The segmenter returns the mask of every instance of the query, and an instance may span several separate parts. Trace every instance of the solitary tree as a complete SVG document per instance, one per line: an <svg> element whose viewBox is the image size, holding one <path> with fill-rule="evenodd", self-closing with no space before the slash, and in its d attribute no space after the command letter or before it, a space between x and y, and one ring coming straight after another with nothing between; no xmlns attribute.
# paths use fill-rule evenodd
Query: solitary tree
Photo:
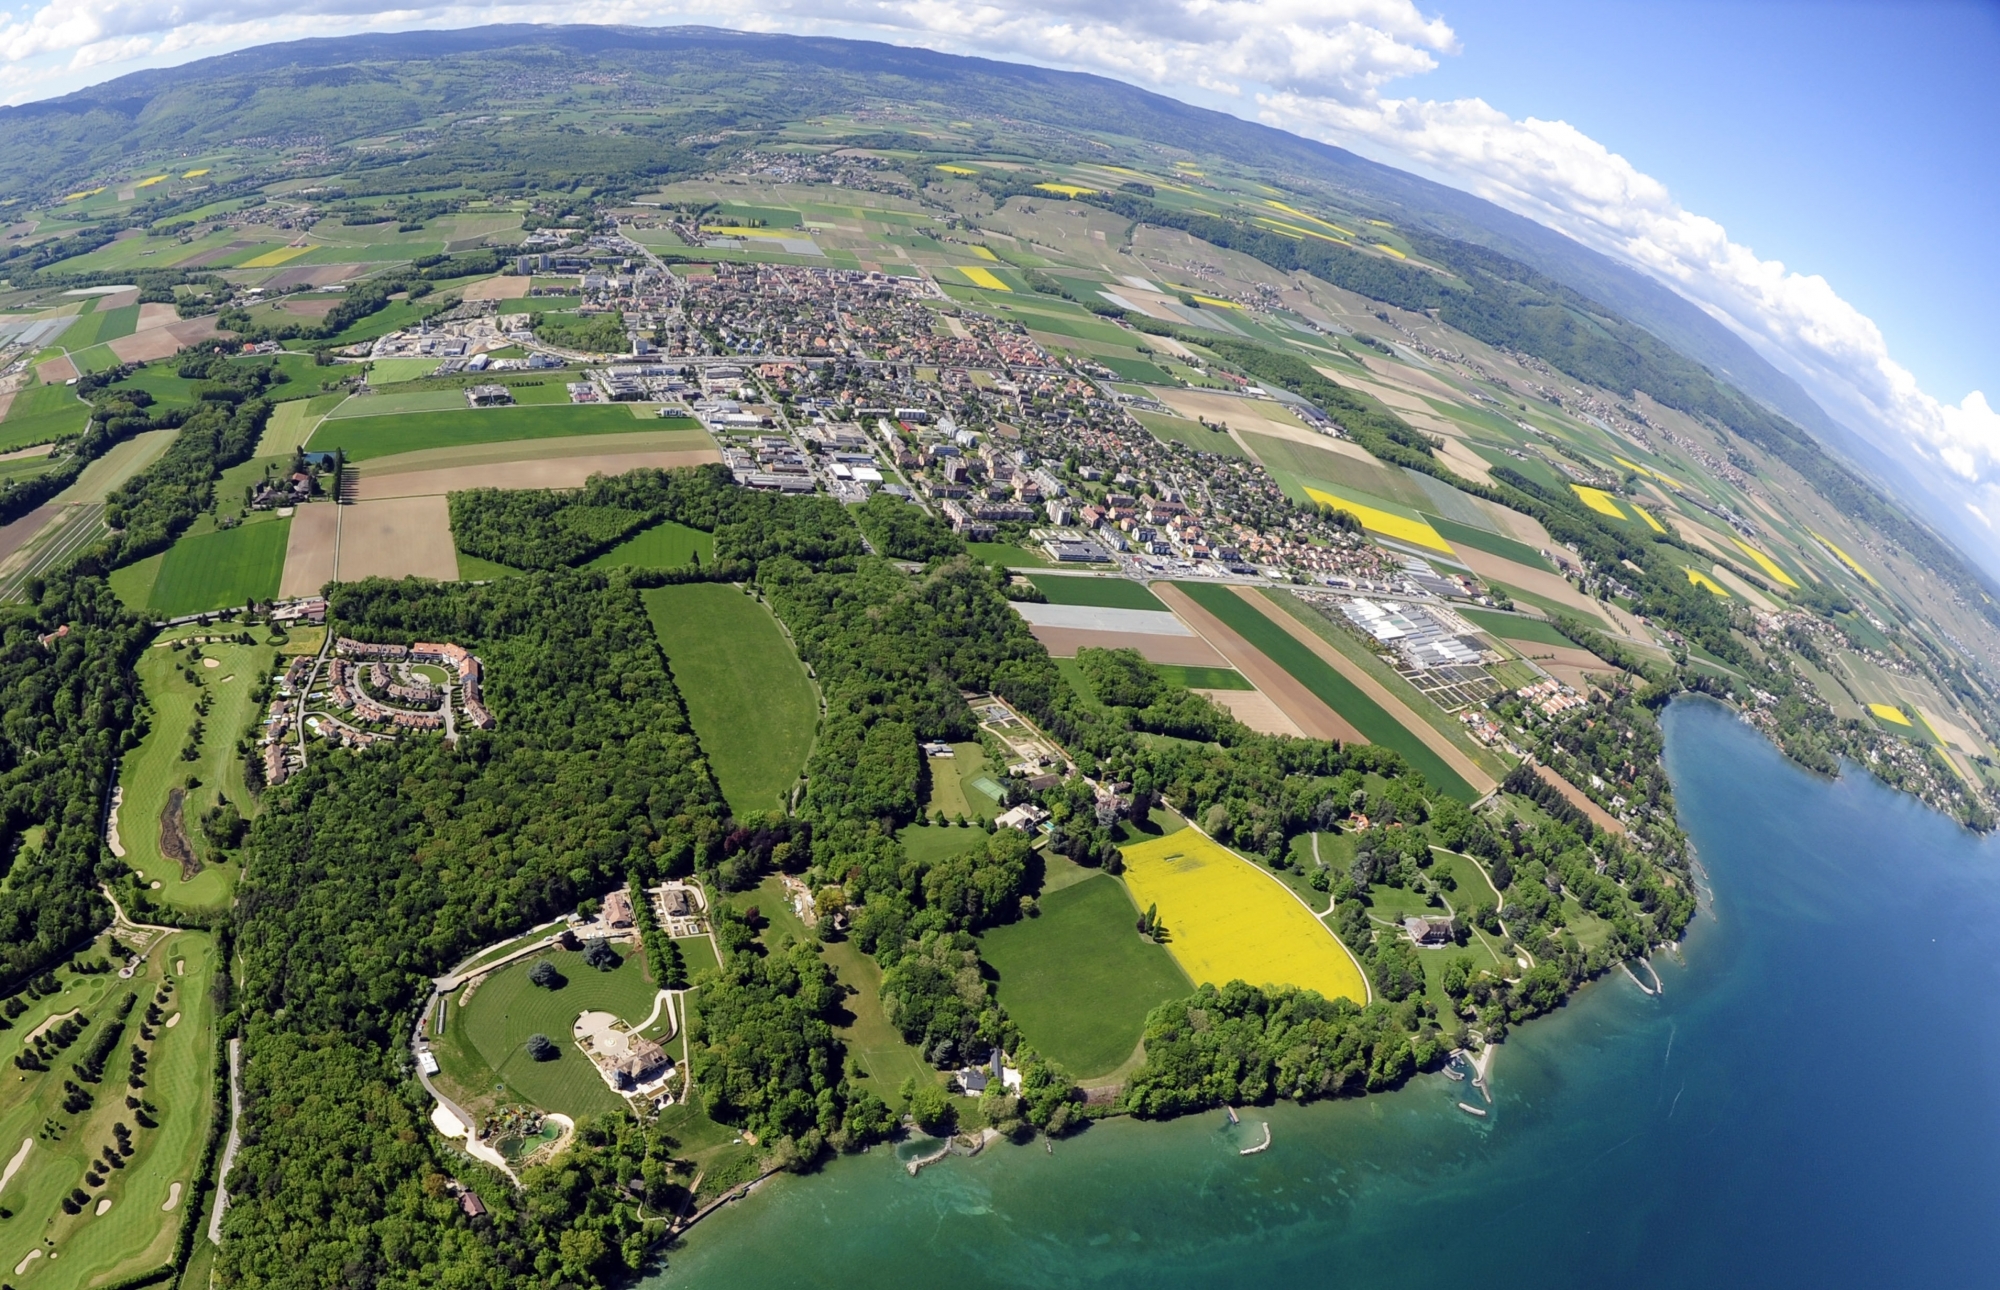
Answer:
<svg viewBox="0 0 2000 1290"><path fill-rule="evenodd" d="M552 961L544 959L536 962L528 971L528 980L535 986L548 989L555 989L561 981L561 975Z"/></svg>
<svg viewBox="0 0 2000 1290"><path fill-rule="evenodd" d="M602 970L611 970L621 965L622 959L614 948L610 946L604 938L594 937L587 942L583 954L585 965Z"/></svg>
<svg viewBox="0 0 2000 1290"><path fill-rule="evenodd" d="M556 1059L559 1054L557 1047L546 1035L536 1033L529 1037L525 1045L526 1052L533 1061L544 1062Z"/></svg>

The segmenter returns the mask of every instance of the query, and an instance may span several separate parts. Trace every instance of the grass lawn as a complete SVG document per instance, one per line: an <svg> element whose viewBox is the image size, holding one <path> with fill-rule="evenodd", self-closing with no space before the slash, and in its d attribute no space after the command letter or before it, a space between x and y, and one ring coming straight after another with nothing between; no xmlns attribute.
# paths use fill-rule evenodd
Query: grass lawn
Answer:
<svg viewBox="0 0 2000 1290"><path fill-rule="evenodd" d="M505 577L520 576L522 571L503 564L459 551L457 557L460 581L489 581Z"/></svg>
<svg viewBox="0 0 2000 1290"><path fill-rule="evenodd" d="M396 415L330 417L314 432L306 447L316 452L344 448L350 462L414 451L487 443L587 435L699 428L690 418L640 417L629 406L616 404L560 405L408 412Z"/></svg>
<svg viewBox="0 0 2000 1290"><path fill-rule="evenodd" d="M1028 575L1030 582L1041 590L1050 603L1057 604L1167 612L1167 608L1144 585L1119 576Z"/></svg>
<svg viewBox="0 0 2000 1290"><path fill-rule="evenodd" d="M121 762L119 831L126 862L145 879L163 884L149 894L176 908L216 909L227 905L238 867L213 853L199 834L198 818L225 794L247 817L257 805L248 793L235 743L261 716L261 706L251 699L259 678L278 667L273 647L207 644L199 647L201 655L218 663L213 669L194 661L189 651L149 647L138 660L137 671L151 710L147 734L139 747ZM194 879L184 883L178 865L163 858L160 845L161 819L171 790L192 775L200 781L183 805L184 827L204 865ZM213 696L196 761L181 756L200 692ZM190 663L201 684L189 680L185 669Z"/></svg>
<svg viewBox="0 0 2000 1290"><path fill-rule="evenodd" d="M331 415L331 419L343 420L439 411L471 411L464 394L455 389L420 388L402 387L394 392L381 392L350 398Z"/></svg>
<svg viewBox="0 0 2000 1290"><path fill-rule="evenodd" d="M1078 1079L1110 1073L1129 1058L1140 1039L1146 1014L1160 1003L1189 994L1193 986L1166 949L1139 935L1134 927L1139 914L1119 880L1101 873L1041 897L1040 916L991 930L981 938L981 956L997 971L999 999L1033 1046Z"/></svg>
<svg viewBox="0 0 2000 1290"><path fill-rule="evenodd" d="M642 594L696 733L727 802L739 816L782 805L803 768L815 735L818 716L818 693L768 607L734 586L702 583L656 588Z"/></svg>
<svg viewBox="0 0 2000 1290"><path fill-rule="evenodd" d="M1319 656L1224 585L1180 582L1177 586L1345 718L1369 741L1396 750L1435 787L1467 802L1477 796L1467 783L1421 740Z"/></svg>
<svg viewBox="0 0 2000 1290"><path fill-rule="evenodd" d="M644 974L642 960L627 947L616 947L626 956L617 970L603 971L586 966L581 952L555 950L514 963L480 980L467 1006L459 1007L457 995L448 1009L446 1033L435 1046L443 1074L474 1113L501 1102L525 1101L537 1107L574 1116L626 1110L624 1100L612 1091L571 1038L575 1017L587 1010L608 1011L636 1025L651 1013L657 990ZM535 961L552 960L566 983L553 991L530 984L527 974ZM558 1058L538 1063L525 1054L526 1039L539 1032L557 1044Z"/></svg>
<svg viewBox="0 0 2000 1290"><path fill-rule="evenodd" d="M967 543L968 552L975 558L1002 568L1029 568L1038 569L1050 567L1051 563L1042 553L1006 543L975 543Z"/></svg>
<svg viewBox="0 0 2000 1290"><path fill-rule="evenodd" d="M953 758L928 758L928 768L931 779L930 789L922 808L926 819L941 809L948 819L955 821L962 815L969 820L978 821L994 818L1002 809L1000 800L973 785L982 778L997 784L997 777L989 775L985 762L985 750L978 742L952 744Z"/></svg>
<svg viewBox="0 0 2000 1290"><path fill-rule="evenodd" d="M58 1257L31 1263L28 1284L64 1288L100 1285L166 1263L187 1208L162 1209L177 1182L187 1201L211 1120L214 1064L212 1004L208 994L217 961L213 939L206 933L180 932L152 951L139 974L127 981L110 974L82 977L59 973L64 990L31 1006L0 1039L0 1058L8 1061L22 1050L25 1038L42 1020L80 1007L91 1022L75 1045L42 1072L30 1072L0 1090L0 1143L10 1161L25 1142L29 1151L5 1192L12 1218L0 1222L0 1263L11 1269L33 1248ZM103 1083L87 1086L96 1105L74 1116L60 1110L71 1063L113 1017L127 993L137 996L119 1047L106 1065ZM112 1142L115 1122L130 1128L138 1152L93 1189L85 1185L86 1162ZM153 1028L153 1039L143 1039L139 1029L158 989L169 979L175 988L159 1012L177 1022ZM127 1086L125 1050L135 1045L145 1048L150 1058L142 1089ZM60 1200L81 1185L94 1201L77 1216L62 1212ZM123 1100L129 1093L145 1100L158 1127L144 1128ZM102 940L89 953L104 953ZM101 1216L96 1205L112 1202Z"/></svg>
<svg viewBox="0 0 2000 1290"><path fill-rule="evenodd" d="M928 865L960 854L984 842L987 836L983 829L945 825L919 824L904 827L897 835L906 853L912 861Z"/></svg>
<svg viewBox="0 0 2000 1290"><path fill-rule="evenodd" d="M624 542L589 562L589 568L610 568L624 566L647 568L676 568L689 564L697 555L705 566L713 562L713 539L711 534L670 521L665 521L635 534Z"/></svg>
<svg viewBox="0 0 2000 1290"><path fill-rule="evenodd" d="M166 553L146 604L151 611L169 617L243 605L248 599L269 600L277 595L285 560L290 521L268 514L251 518L236 528L181 537Z"/></svg>

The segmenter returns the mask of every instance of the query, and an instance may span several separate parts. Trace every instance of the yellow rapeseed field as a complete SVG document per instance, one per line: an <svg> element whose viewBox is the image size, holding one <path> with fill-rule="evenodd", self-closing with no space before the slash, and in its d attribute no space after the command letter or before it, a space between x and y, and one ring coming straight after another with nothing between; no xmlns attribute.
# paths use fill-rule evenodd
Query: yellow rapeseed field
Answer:
<svg viewBox="0 0 2000 1290"><path fill-rule="evenodd" d="M1398 259L1408 259L1407 254L1394 246L1381 242L1373 243L1374 248Z"/></svg>
<svg viewBox="0 0 2000 1290"><path fill-rule="evenodd" d="M1653 516L1643 508L1631 503L1633 509L1654 532L1661 533L1667 533L1666 528Z"/></svg>
<svg viewBox="0 0 2000 1290"><path fill-rule="evenodd" d="M1368 531L1446 554L1456 554L1444 538L1430 525L1424 521L1411 519L1351 501L1343 497L1308 486L1305 490L1311 500L1353 514Z"/></svg>
<svg viewBox="0 0 2000 1290"><path fill-rule="evenodd" d="M181 177L184 179L190 179L202 177L210 173L210 168L199 168L185 172Z"/></svg>
<svg viewBox="0 0 2000 1290"><path fill-rule="evenodd" d="M1691 583L1707 590L1718 597L1728 598L1730 593L1708 575L1692 568L1687 568L1686 573Z"/></svg>
<svg viewBox="0 0 2000 1290"><path fill-rule="evenodd" d="M939 164L934 169L951 174L963 176L969 176L980 173L974 169L962 166L947 164Z"/></svg>
<svg viewBox="0 0 2000 1290"><path fill-rule="evenodd" d="M1738 538L1732 537L1732 541L1758 564L1766 574L1787 587L1797 589L1800 585L1768 555Z"/></svg>
<svg viewBox="0 0 2000 1290"><path fill-rule="evenodd" d="M313 248L309 246L287 246L262 254L244 262L242 268L258 268L275 267L309 252Z"/></svg>
<svg viewBox="0 0 2000 1290"><path fill-rule="evenodd" d="M999 257L988 246L973 244L969 248L975 256L983 260L998 262Z"/></svg>
<svg viewBox="0 0 2000 1290"><path fill-rule="evenodd" d="M1872 585L1880 585L1873 576L1842 549L1824 535L1810 530L1816 539L1820 542L1849 569Z"/></svg>
<svg viewBox="0 0 2000 1290"><path fill-rule="evenodd" d="M1010 287L990 271L982 267L974 266L958 266L960 271L974 285L983 289L1001 291L1011 291Z"/></svg>
<svg viewBox="0 0 2000 1290"><path fill-rule="evenodd" d="M145 188L156 185L166 180L169 176L163 174L144 179L134 185L135 188Z"/></svg>
<svg viewBox="0 0 2000 1290"><path fill-rule="evenodd" d="M1167 949L1194 982L1222 985L1238 978L1254 985L1286 984L1314 990L1329 998L1343 996L1365 1005L1369 989L1357 963L1331 931L1281 883L1195 829L1188 829L1123 849L1125 878L1139 908L1155 906L1168 934Z"/></svg>
<svg viewBox="0 0 2000 1290"><path fill-rule="evenodd" d="M1067 196L1072 198L1093 193L1097 191L1091 188L1075 185L1055 183L1041 183L1034 186L1038 189Z"/></svg>
<svg viewBox="0 0 2000 1290"><path fill-rule="evenodd" d="M1351 246L1352 243L1335 236L1262 216L1254 216L1254 223L1298 240L1310 237L1343 246Z"/></svg>
<svg viewBox="0 0 2000 1290"><path fill-rule="evenodd" d="M1609 493L1603 490L1572 484L1571 488L1592 510L1616 519L1624 520L1628 518Z"/></svg>
<svg viewBox="0 0 2000 1290"><path fill-rule="evenodd" d="M1912 723L1903 711L1894 706L1881 703L1870 703L1868 706L1871 713L1882 720L1906 727L1911 727Z"/></svg>

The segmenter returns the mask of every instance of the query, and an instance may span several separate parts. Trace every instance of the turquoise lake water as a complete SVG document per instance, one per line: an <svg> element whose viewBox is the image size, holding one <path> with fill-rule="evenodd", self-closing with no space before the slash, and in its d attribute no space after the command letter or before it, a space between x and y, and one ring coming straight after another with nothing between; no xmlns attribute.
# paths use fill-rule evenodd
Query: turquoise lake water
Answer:
<svg viewBox="0 0 2000 1290"><path fill-rule="evenodd" d="M1648 999L1619 973L1591 986L1558 1014L1525 1025L1495 1055L1493 1115L1479 1122L1453 1109L1464 1087L1430 1075L1395 1094L1332 1104L1251 1108L1232 1132L1219 1112L1164 1124L1112 1120L1053 1147L1003 1148L907 1176L883 1147L776 1184L704 1221L649 1288L826 1287L1326 1287L1408 1286L1449 1277L1528 1287L1995 1285L2000 1246L2000 849L1855 772L1831 783L1801 772L1718 704L1687 700L1667 713L1669 772L1714 897L1690 931L1681 962L1656 958L1666 994ZM1239 1156L1270 1121L1274 1145L1262 1155Z"/></svg>

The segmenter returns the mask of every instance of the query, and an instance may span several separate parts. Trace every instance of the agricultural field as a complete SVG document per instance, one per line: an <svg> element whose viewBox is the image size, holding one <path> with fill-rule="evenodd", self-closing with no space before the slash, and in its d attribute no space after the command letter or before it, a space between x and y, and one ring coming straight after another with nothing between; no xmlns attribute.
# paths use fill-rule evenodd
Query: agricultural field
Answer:
<svg viewBox="0 0 2000 1290"><path fill-rule="evenodd" d="M1138 912L1124 885L1114 877L1098 874L1040 896L1038 916L990 930L981 937L980 956L996 970L998 998L1031 1044L1079 1080L1111 1074L1134 1054L1148 1012L1158 1004L1190 993L1190 980L1168 951L1137 932Z"/></svg>
<svg viewBox="0 0 2000 1290"><path fill-rule="evenodd" d="M763 603L730 584L695 583L652 589L642 595L697 736L727 802L740 816L776 809L786 800L803 769L816 732L819 713L818 693L777 622Z"/></svg>
<svg viewBox="0 0 2000 1290"><path fill-rule="evenodd" d="M198 1222L196 1176L214 1119L216 1064L211 986L217 963L216 943L207 932L175 932L156 943L133 978L58 970L59 991L30 1005L0 1039L0 1056L12 1061L51 1020L75 1013L88 1020L70 1047L0 1091L0 1139L8 1159L0 1194L0 1262L13 1273L9 1283L64 1289L99 1286L167 1263L183 1222ZM91 1106L66 1111L64 1083L72 1064L87 1057L100 1037L117 1033L123 1033L103 1064L100 1082L85 1085ZM116 1169L98 1163L107 1149L119 1154L119 1128L126 1130L133 1150ZM136 1046L148 1053L143 1073L135 1084L128 1052ZM104 939L85 947L80 959L104 958L113 948ZM87 1198L73 1215L61 1206L81 1188Z"/></svg>
<svg viewBox="0 0 2000 1290"><path fill-rule="evenodd" d="M0 453L47 442L79 433L89 420L89 408L66 385L36 385L15 394L0 425Z"/></svg>
<svg viewBox="0 0 2000 1290"><path fill-rule="evenodd" d="M1175 584L1196 603L1214 615L1355 727L1366 740L1395 749L1440 789L1469 802L1477 795L1463 777L1446 763L1418 734L1398 721L1343 674L1229 588L1211 584Z"/></svg>
<svg viewBox="0 0 2000 1290"><path fill-rule="evenodd" d="M398 415L329 418L320 425L305 446L312 451L344 450L350 462L430 449L550 438L700 428L692 420L640 416L628 405L566 405L408 412Z"/></svg>
<svg viewBox="0 0 2000 1290"><path fill-rule="evenodd" d="M1050 575L1029 575L1029 582L1042 592L1050 604L1167 612L1166 607L1142 584L1123 577L1113 576Z"/></svg>
<svg viewBox="0 0 2000 1290"><path fill-rule="evenodd" d="M172 643L214 632L185 627L168 632L139 658L138 672L149 707L145 739L121 763L117 831L125 862L147 884L151 897L178 908L207 910L226 906L239 866L202 829L208 811L227 801L242 818L255 814L256 800L249 792L237 743L261 718L260 685L279 664L272 646L207 643L175 649ZM210 707L204 715L196 710L205 695ZM169 848L186 852L170 858ZM178 812L168 809L178 797Z"/></svg>
<svg viewBox="0 0 2000 1290"><path fill-rule="evenodd" d="M165 553L144 605L147 610L164 618L244 605L249 599L268 600L277 596L282 579L291 520L268 513L254 513L236 528L215 530L212 519L205 517Z"/></svg>
<svg viewBox="0 0 2000 1290"><path fill-rule="evenodd" d="M1238 978L1255 985L1289 984L1366 1003L1369 991L1356 960L1325 925L1278 880L1191 827L1160 838L1124 847L1125 881L1136 907L1156 908L1167 933L1167 949L1193 982L1221 985Z"/></svg>
<svg viewBox="0 0 2000 1290"><path fill-rule="evenodd" d="M445 1033L432 1044L441 1066L440 1086L466 1109L479 1115L500 1105L522 1103L572 1116L626 1112L624 1099L612 1091L572 1038L573 1023L583 1011L609 1011L637 1027L651 1015L659 991L645 973L642 957L630 946L617 946L622 960L616 969L602 970L585 965L582 953L554 949L499 969L456 994L448 1006ZM528 1037L540 1033L555 1042L558 1057L538 1063L524 1050ZM556 989L532 985L528 975L535 962L553 962L560 978Z"/></svg>

